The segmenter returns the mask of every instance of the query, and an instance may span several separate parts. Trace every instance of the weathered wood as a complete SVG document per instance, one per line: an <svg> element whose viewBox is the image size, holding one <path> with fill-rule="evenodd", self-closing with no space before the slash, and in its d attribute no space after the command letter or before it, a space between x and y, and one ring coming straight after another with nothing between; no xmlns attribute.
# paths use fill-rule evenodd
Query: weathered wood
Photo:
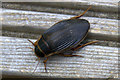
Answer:
<svg viewBox="0 0 120 80"><path fill-rule="evenodd" d="M46 3L3 3L3 8L2 12L0 12L1 15L2 13L2 19L0 16L0 21L2 21L2 28L0 28L0 33L2 30L2 36L0 36L0 51L2 51L0 55L0 59L2 59L2 62L0 62L0 70L2 69L4 77L36 77L47 77L74 78L118 78L118 58L119 54L118 50L120 49L118 46L120 45L118 38L119 34L118 33L118 27L119 29L117 17L118 0L110 1L106 0L102 0L105 2L100 2L96 0L79 0L82 2L78 3L63 3L65 4L57 3L50 3L52 4ZM79 50L74 52L74 54L76 54L84 56L84 58L76 57L64 57L55 55L50 57L48 63L47 61L47 65L48 73L45 72L43 63L42 63L44 59L42 57L40 63L35 73L31 76L31 74L35 67L38 61L36 61L37 58L34 53L31 49L24 47L30 47L34 48L31 43L28 42L26 38L31 38L35 39L31 41L35 41L45 30L49 28L54 24L59 21L65 19L81 14L89 5L93 6L91 10L90 10L82 17L80 18L86 19L90 22L91 26L88 36L86 41L90 41L99 40L99 42L94 45L89 45ZM17 10L12 10L14 9L19 9ZM18 37L23 37L21 38L16 38ZM68 14L72 14L73 15L68 15ZM61 1L63 0L59 0L57 1Z"/></svg>
<svg viewBox="0 0 120 80"><path fill-rule="evenodd" d="M20 3L3 3L3 8L16 9L35 11L44 12L60 13L65 14L79 15L79 13L84 11L85 10L90 6L88 5L92 5L92 8L88 14L87 12L85 16L100 17L108 18L112 18L117 19L118 17L117 12L118 14L118 2L119 2L118 0L110 1L103 0L102 2L95 0L76 0L76 1L64 3L65 2L52 2L54 3L45 2L29 3L22 3L24 2ZM60 1L64 1L62 0L57 0Z"/></svg>
<svg viewBox="0 0 120 80"><path fill-rule="evenodd" d="M91 77L92 78L107 78L113 76L111 77L117 78L118 76L118 49L120 48L103 46L95 45L89 45L77 51L73 53L76 54L84 56L84 58L78 57L68 57L56 56L51 56L48 61L47 64L48 73L45 72L43 63L43 59L42 57L39 65L33 76L34 77L35 75L53 77L60 77L64 78L66 77L76 78L80 78L82 77L87 78ZM27 39L23 39L10 37L0 37L0 51L2 51L2 54L0 54L0 58L2 58L2 63L0 62L2 64L0 67L0 69L3 68L5 72L6 71L16 71L22 74L23 73L27 73L31 74L35 67L38 61L36 61L37 58L32 50L24 47L31 47L33 48L32 44L27 41ZM36 40L31 40L34 41Z"/></svg>
<svg viewBox="0 0 120 80"><path fill-rule="evenodd" d="M49 28L54 24L59 21L64 19L68 19L74 16L69 15L57 14L51 13L39 12L27 11L15 10L3 9L2 14L3 12L3 16L2 20L3 28L1 29L5 30L21 32L26 32L30 33L39 34L43 33L45 30ZM118 39L118 34L119 36L118 31L118 21L113 19L98 18L90 17L80 17L86 19L90 22L91 25L90 34L89 33L90 38L100 39L107 40L117 41Z"/></svg>

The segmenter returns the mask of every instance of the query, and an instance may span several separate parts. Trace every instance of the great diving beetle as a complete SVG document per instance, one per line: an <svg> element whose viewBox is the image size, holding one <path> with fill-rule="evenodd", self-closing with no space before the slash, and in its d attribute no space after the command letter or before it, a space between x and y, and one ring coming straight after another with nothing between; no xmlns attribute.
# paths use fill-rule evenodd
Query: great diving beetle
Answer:
<svg viewBox="0 0 120 80"><path fill-rule="evenodd" d="M44 57L47 59L43 61L46 72L47 72L46 65L46 61L47 63L48 57L49 57L55 54L60 54L67 57L78 56L82 57L79 55L73 55L71 54L67 55L63 53L66 50L70 50L68 49L75 50L84 46L94 43L98 42L99 41L95 41L89 42L80 46L79 45L85 38L87 34L90 27L90 23L87 20L83 19L77 19L79 18L85 14L91 7L91 5L89 8L80 15L73 17L69 19L63 20L55 24L50 28L43 33L38 40L34 43L32 41L28 40L29 41L35 46L34 53L35 51L36 56L40 58L40 57ZM37 67L36 65L36 67L35 70ZM39 62L38 63L39 65Z"/></svg>

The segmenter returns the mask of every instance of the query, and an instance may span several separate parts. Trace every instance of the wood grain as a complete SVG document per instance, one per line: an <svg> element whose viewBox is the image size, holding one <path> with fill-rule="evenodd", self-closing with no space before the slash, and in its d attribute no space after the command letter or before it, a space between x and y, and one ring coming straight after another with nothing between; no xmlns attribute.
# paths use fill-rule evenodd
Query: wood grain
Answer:
<svg viewBox="0 0 120 80"><path fill-rule="evenodd" d="M45 72L43 63L42 63L44 59L42 57L39 66L38 65L37 69L34 74L33 77L36 75L52 77L59 77L66 78L64 77L71 78L82 78L80 77L89 78L107 78L111 76L115 78L119 77L118 76L118 49L120 48L103 46L95 45L89 45L83 48L78 51L75 51L74 54L76 54L84 56L84 58L78 57L64 57L56 55L50 57L48 62L47 63L47 67L48 73ZM16 71L22 74L22 73L26 73L31 74L35 67L38 61L36 61L37 58L32 50L24 47L31 47L33 48L32 44L27 41L27 39L23 39L10 37L1 37L0 39L1 45L0 45L2 53L0 56L1 59L2 57L2 66L0 66L0 70L2 68L6 71ZM31 40L34 41L36 40Z"/></svg>
<svg viewBox="0 0 120 80"><path fill-rule="evenodd" d="M119 29L118 22L117 18L118 18L117 10L118 6L118 0L111 1L105 0L102 2L95 0L78 0L82 2L70 3L50 3L24 3L26 2L20 3L11 3L7 2L2 4L2 11L0 11L0 14L2 14L2 18L0 15L0 21L2 21L2 28L0 28L0 32L2 32L2 36L0 36L0 60L2 60L2 62L0 62L0 68L3 72L3 76L6 77L24 77L25 79L25 76L29 78L34 77L43 78L41 77L62 78L118 78L119 76L118 69L119 71L118 64L119 66L118 60L120 45L118 38L118 36L120 36L118 29ZM75 54L84 56L83 58L77 57L64 57L56 55L50 57L48 63L47 61L47 65L48 73L45 72L43 62L44 58L41 58L40 64L38 65L37 69L34 74L31 74L33 71L38 61L36 61L37 58L32 50L26 47L30 47L34 48L31 43L30 44L27 40L28 38L35 42L40 35L41 34L57 22L62 20L64 19L68 19L73 16L81 14L82 12L86 10L89 5L93 5L92 9L87 12L81 19L85 19L89 21L91 26L87 38L83 43L91 41L99 40L99 42L95 44L86 46L85 47L73 52ZM61 0L56 0L59 1L63 1Z"/></svg>
<svg viewBox="0 0 120 80"><path fill-rule="evenodd" d="M2 20L3 28L1 29L5 30L19 32L23 32L27 33L26 32L30 33L39 34L43 33L46 29L50 28L51 26L57 22L62 20L65 19L69 19L69 18L74 16L70 15L60 14L51 13L39 12L27 11L17 10L3 9L2 11L3 15ZM82 17L80 18L85 19L89 21L91 25L90 32L89 30L90 34L89 32L90 37L96 39L94 38L99 39L108 40L117 41L118 39L118 34L119 36L118 31L118 21L113 19L98 18L92 17Z"/></svg>

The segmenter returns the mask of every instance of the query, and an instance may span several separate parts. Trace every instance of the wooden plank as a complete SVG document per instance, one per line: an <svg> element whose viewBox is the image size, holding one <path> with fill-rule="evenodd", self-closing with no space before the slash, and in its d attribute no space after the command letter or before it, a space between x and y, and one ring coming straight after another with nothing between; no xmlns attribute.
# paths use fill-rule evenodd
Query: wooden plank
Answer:
<svg viewBox="0 0 120 80"><path fill-rule="evenodd" d="M118 78L118 59L119 53L118 51L120 48L118 47L120 44L118 40L118 36L120 36L118 33L118 27L119 29L117 17L118 0L111 1L105 0L102 2L95 0L89 1L91 0L79 0L82 2L78 3L63 3L65 4L58 3L56 6L56 3L48 4L50 3L3 3L3 7L7 9L2 9L2 13L1 11L0 14L2 14L2 19L1 17L3 27L0 30L4 36L0 36L0 51L2 51L0 55L0 59L2 59L2 62L0 62L0 70L2 69L4 77L27 77L36 77L40 78L42 77L46 77L73 78L110 78L110 77L114 78ZM56 55L50 57L48 63L47 61L47 65L48 73L45 72L43 63L42 63L44 59L42 57L40 63L35 73L31 76L31 74L33 71L38 61L36 61L37 58L34 53L31 49L24 47L30 47L34 48L27 40L26 38L35 38L35 39L31 41L35 41L44 31L52 26L52 25L61 20L70 18L83 12L90 4L94 7L90 10L82 17L80 18L86 19L90 22L91 26L87 40L88 41L94 41L95 39L99 40L99 43L92 45L87 46L79 50L74 52L74 54L83 55L84 57L85 58L73 57L64 57ZM6 36L14 36L12 37L4 37ZM16 37L23 37L21 38L14 38ZM72 4L75 7L71 7ZM14 9L19 9L17 10L12 10ZM73 15L68 15L68 14L72 14ZM61 10L61 6L63 7ZM63 0L58 0L61 1ZM80 6L80 11L79 9Z"/></svg>
<svg viewBox="0 0 120 80"><path fill-rule="evenodd" d="M80 51L75 51L74 54L76 54L84 56L84 58L76 57L64 57L55 55L50 57L48 62L47 63L47 67L48 73L45 72L43 63L42 63L44 59L42 57L40 63L37 68L37 69L33 75L32 75L33 77L37 75L42 76L54 77L69 78L82 78L80 77L89 78L107 78L112 76L114 78L118 78L118 49L120 48L112 47L103 46L95 45L89 45L85 47L79 50ZM36 61L37 58L30 48L24 48L27 47L31 47L33 48L32 44L27 41L27 39L19 38L8 37L4 37L0 36L0 51L2 51L2 54L0 54L0 59L2 59L2 62L0 62L0 69L4 68L4 71L8 71L19 72L20 74L24 74L26 73L31 74L33 71L38 61ZM36 40L31 40L34 41Z"/></svg>
<svg viewBox="0 0 120 80"><path fill-rule="evenodd" d="M45 30L49 28L54 24L59 21L63 20L64 19L69 19L69 18L74 16L70 15L59 14L51 13L39 12L27 11L17 10L3 9L3 12L2 10L3 17L0 19L4 22L2 22L3 26L2 30L5 30L19 32L27 32L36 34L40 34L44 32ZM89 34L90 38L95 39L110 40L114 41L118 41L118 34L119 36L118 31L118 20L110 19L101 18L89 17L82 17L80 18L85 19L89 21L91 25L91 28L89 32L90 32Z"/></svg>
<svg viewBox="0 0 120 80"><path fill-rule="evenodd" d="M91 8L89 13L86 13L85 17L86 16L98 17L109 18L118 19L118 14L117 16L118 10L118 2L120 1L116 0L111 2L112 1L108 1L104 0L100 2L101 1L91 0L93 1L87 0L82 0L79 2L66 2L68 3L62 2L57 3L59 2L48 3L50 2L39 2L35 3L37 2L27 3L26 2L24 3L25 2L19 3L3 3L2 6L4 8L12 9L25 10L33 11L44 12L49 12L54 13L65 14L76 15L80 15L78 14L86 10L89 6L90 5L92 5L92 8Z"/></svg>

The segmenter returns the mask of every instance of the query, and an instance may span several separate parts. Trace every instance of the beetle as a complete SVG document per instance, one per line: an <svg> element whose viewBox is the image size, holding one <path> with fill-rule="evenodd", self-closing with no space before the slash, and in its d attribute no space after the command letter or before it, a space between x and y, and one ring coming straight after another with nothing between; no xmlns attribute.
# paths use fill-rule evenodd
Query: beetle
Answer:
<svg viewBox="0 0 120 80"><path fill-rule="evenodd" d="M76 56L83 57L79 55L66 54L68 55L64 54L64 51L69 50L70 50L70 49L74 51L74 50L78 50L77 49L90 44L98 42L99 41L95 41L89 42L80 46L79 45L85 38L87 35L88 31L90 28L90 24L87 20L83 19L77 19L79 18L85 14L91 7L91 5L89 8L80 15L73 17L72 18L60 21L52 26L52 27L47 30L41 35L40 36L38 40L34 43L32 41L28 40L28 41L32 43L35 47L34 51L36 55L40 60L41 57L45 57L47 59L43 61L46 72L47 72L46 65L46 61L47 63L48 57L49 57L55 54L59 54L63 56L70 57ZM35 70L37 67L36 65L36 67Z"/></svg>

